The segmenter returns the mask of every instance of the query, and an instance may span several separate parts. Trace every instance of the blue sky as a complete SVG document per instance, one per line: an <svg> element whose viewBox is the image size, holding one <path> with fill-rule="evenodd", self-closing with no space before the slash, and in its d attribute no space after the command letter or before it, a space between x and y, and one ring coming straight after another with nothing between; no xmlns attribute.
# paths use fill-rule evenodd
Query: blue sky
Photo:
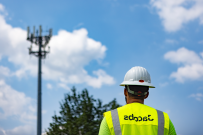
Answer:
<svg viewBox="0 0 203 135"><path fill-rule="evenodd" d="M49 125L55 110L58 115L59 109L59 103L64 97L64 93L70 92L70 88L75 86L79 92L86 87L90 94L106 103L116 98L119 104L125 105L123 91L123 87L119 86L123 79L126 72L133 66L141 66L146 68L151 76L152 83L156 88L150 90L150 94L145 104L160 110L167 112L174 125L178 135L199 135L203 134L202 124L203 102L203 4L203 0L139 0L135 1L131 0L80 0L74 1L66 0L61 0L55 1L51 0L38 1L40 0L30 1L20 0L17 2L13 0L0 0L0 111L0 135L34 135L36 131L37 77L37 58L28 54L28 48L30 44L26 39L26 30L27 26L38 28L41 24L44 31L53 27L53 36L50 42L51 51L47 58L43 60L42 77L42 100L43 114L42 118L43 132Z"/></svg>

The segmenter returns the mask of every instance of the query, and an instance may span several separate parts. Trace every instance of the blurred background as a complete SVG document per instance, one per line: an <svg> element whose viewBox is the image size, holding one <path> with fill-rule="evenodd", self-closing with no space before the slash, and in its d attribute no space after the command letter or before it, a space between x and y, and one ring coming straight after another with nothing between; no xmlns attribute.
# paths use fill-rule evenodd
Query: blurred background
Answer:
<svg viewBox="0 0 203 135"><path fill-rule="evenodd" d="M30 42L26 41L27 34L27 26L38 28L41 24L44 34L49 28L53 28L53 35L50 41L50 52L45 60L42 61L42 126L43 132L48 128L54 114L54 110L58 114L60 105L59 102L64 98L64 94L69 92L74 85L78 91L82 91L85 87L95 99L101 99L103 103L107 103L116 97L118 104L125 105L125 101L123 91L124 88L118 85L123 81L126 72L134 66L141 66L147 69L151 77L152 84L157 88L149 90L149 97L145 100L145 104L168 113L170 118L174 125L178 135L203 135L203 129L202 127L203 101L203 0L97 0L45 0L41 1L37 0L33 1L21 0L0 0L0 135L36 135L37 89L37 82L38 60L35 56L31 56L27 53Z"/></svg>

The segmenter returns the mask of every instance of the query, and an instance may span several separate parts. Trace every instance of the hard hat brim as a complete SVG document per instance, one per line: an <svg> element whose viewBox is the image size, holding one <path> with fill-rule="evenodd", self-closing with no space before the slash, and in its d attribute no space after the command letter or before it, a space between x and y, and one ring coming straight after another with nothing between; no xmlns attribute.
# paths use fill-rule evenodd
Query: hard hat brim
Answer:
<svg viewBox="0 0 203 135"><path fill-rule="evenodd" d="M141 82L143 83L136 81L124 81L119 85L121 86L130 85L134 85L145 86L149 86L149 88L155 88L151 83L145 82Z"/></svg>

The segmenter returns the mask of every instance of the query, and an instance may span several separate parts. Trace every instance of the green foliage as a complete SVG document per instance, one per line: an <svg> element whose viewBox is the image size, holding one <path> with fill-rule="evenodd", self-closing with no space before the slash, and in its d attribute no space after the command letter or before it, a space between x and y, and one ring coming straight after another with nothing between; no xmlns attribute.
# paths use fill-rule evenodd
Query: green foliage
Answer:
<svg viewBox="0 0 203 135"><path fill-rule="evenodd" d="M70 90L72 91L72 95L68 94L65 94L65 97L60 104L60 117L55 114L52 118L54 123L50 123L50 126L47 131L46 129L47 135L94 135L98 134L100 124L103 118L103 113L110 110L114 109L121 106L116 102L116 99L114 99L110 102L108 104L102 105L102 101L99 99L94 99L93 96L89 96L88 90L84 89L81 93L76 94L76 88L74 87Z"/></svg>

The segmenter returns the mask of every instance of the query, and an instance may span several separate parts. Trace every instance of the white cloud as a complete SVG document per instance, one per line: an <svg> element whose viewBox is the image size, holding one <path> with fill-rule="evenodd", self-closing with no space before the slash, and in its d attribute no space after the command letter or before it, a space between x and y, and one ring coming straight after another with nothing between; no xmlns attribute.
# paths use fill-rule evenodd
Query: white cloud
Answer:
<svg viewBox="0 0 203 135"><path fill-rule="evenodd" d="M197 94L192 94L188 97L193 97L194 98L198 101L201 101L203 97L203 94L201 93L195 93Z"/></svg>
<svg viewBox="0 0 203 135"><path fill-rule="evenodd" d="M94 87L96 88L100 88L102 85L102 83L109 84L109 85L113 83L114 83L114 81L113 77L112 77L107 74L106 73L106 72L100 69L100 70L95 71L92 73L96 76L98 76L98 78L90 77L92 76L87 76L86 81L89 85Z"/></svg>
<svg viewBox="0 0 203 135"><path fill-rule="evenodd" d="M66 90L70 90L70 88L64 83L60 83L58 84L59 86L60 87Z"/></svg>
<svg viewBox="0 0 203 135"><path fill-rule="evenodd" d="M175 78L177 82L179 82L183 83L187 80L202 80L203 78L203 59L197 54L193 51L187 49L183 47L175 51L171 51L167 52L164 56L165 59L170 61L171 63L175 63L181 66L181 67L178 68L177 72L173 72L170 76L170 77Z"/></svg>
<svg viewBox="0 0 203 135"><path fill-rule="evenodd" d="M203 59L203 52L200 53L200 54Z"/></svg>
<svg viewBox="0 0 203 135"><path fill-rule="evenodd" d="M52 89L53 88L51 84L49 83L47 83L47 87L48 89Z"/></svg>
<svg viewBox="0 0 203 135"><path fill-rule="evenodd" d="M13 129L9 130L5 130L0 128L0 135L35 135L36 133L35 132L35 128L34 127L36 126L32 125L23 125L25 126L20 126L16 127Z"/></svg>
<svg viewBox="0 0 203 135"><path fill-rule="evenodd" d="M83 28L78 30L74 30L73 32L69 32L64 30L60 30L57 35L53 36L50 42L51 51L46 59L46 63L43 65L42 70L43 74L43 78L49 80L54 80L56 81L65 80L66 84L74 84L85 83L91 86L96 88L100 88L101 86L106 84L110 85L115 83L114 78L107 74L104 70L100 69L93 71L93 76L89 75L89 73L83 68L90 63L90 61L96 60L99 64L103 58L104 59L107 48L100 42L94 40L88 37L88 31ZM38 65L37 58L34 56L30 57L28 53L28 49L27 49L30 44L26 39L26 31L20 28L14 28L10 25L6 23L5 18L0 14L0 42L1 40L0 49L0 61L3 55L4 56L8 57L8 61L20 68L13 73L19 78L26 77L30 75L35 76L37 75L37 63ZM92 81L96 83L92 83Z"/></svg>
<svg viewBox="0 0 203 135"><path fill-rule="evenodd" d="M174 32L181 29L183 26L185 24L196 19L198 19L200 20L200 24L203 24L203 1L201 0L150 0L150 2L151 6L157 9L158 14L161 19L163 24L166 31L170 32Z"/></svg>
<svg viewBox="0 0 203 135"><path fill-rule="evenodd" d="M5 10L4 6L0 3L0 11L4 11Z"/></svg>
<svg viewBox="0 0 203 135"><path fill-rule="evenodd" d="M0 135L6 135L6 131L4 129L0 128Z"/></svg>
<svg viewBox="0 0 203 135"><path fill-rule="evenodd" d="M5 76L10 76L11 74L10 70L8 69L10 68L5 67L0 65L0 77Z"/></svg>
<svg viewBox="0 0 203 135"><path fill-rule="evenodd" d="M170 39L166 39L165 42L169 44L176 44L178 42L176 40Z"/></svg>
<svg viewBox="0 0 203 135"><path fill-rule="evenodd" d="M2 80L0 80L0 107L3 111L3 113L0 113L0 119L4 119L10 116L16 116L18 117L20 121L25 122L29 122L36 119L35 113L36 113L35 105L34 107L35 101L29 97L27 97L24 93L20 92L17 91L13 89Z"/></svg>
<svg viewBox="0 0 203 135"><path fill-rule="evenodd" d="M179 64L183 63L181 64L196 64L201 63L203 62L201 58L193 51L191 51L183 47L181 48L180 48L176 51L171 51L167 52L164 56L164 58L169 60L170 62Z"/></svg>

